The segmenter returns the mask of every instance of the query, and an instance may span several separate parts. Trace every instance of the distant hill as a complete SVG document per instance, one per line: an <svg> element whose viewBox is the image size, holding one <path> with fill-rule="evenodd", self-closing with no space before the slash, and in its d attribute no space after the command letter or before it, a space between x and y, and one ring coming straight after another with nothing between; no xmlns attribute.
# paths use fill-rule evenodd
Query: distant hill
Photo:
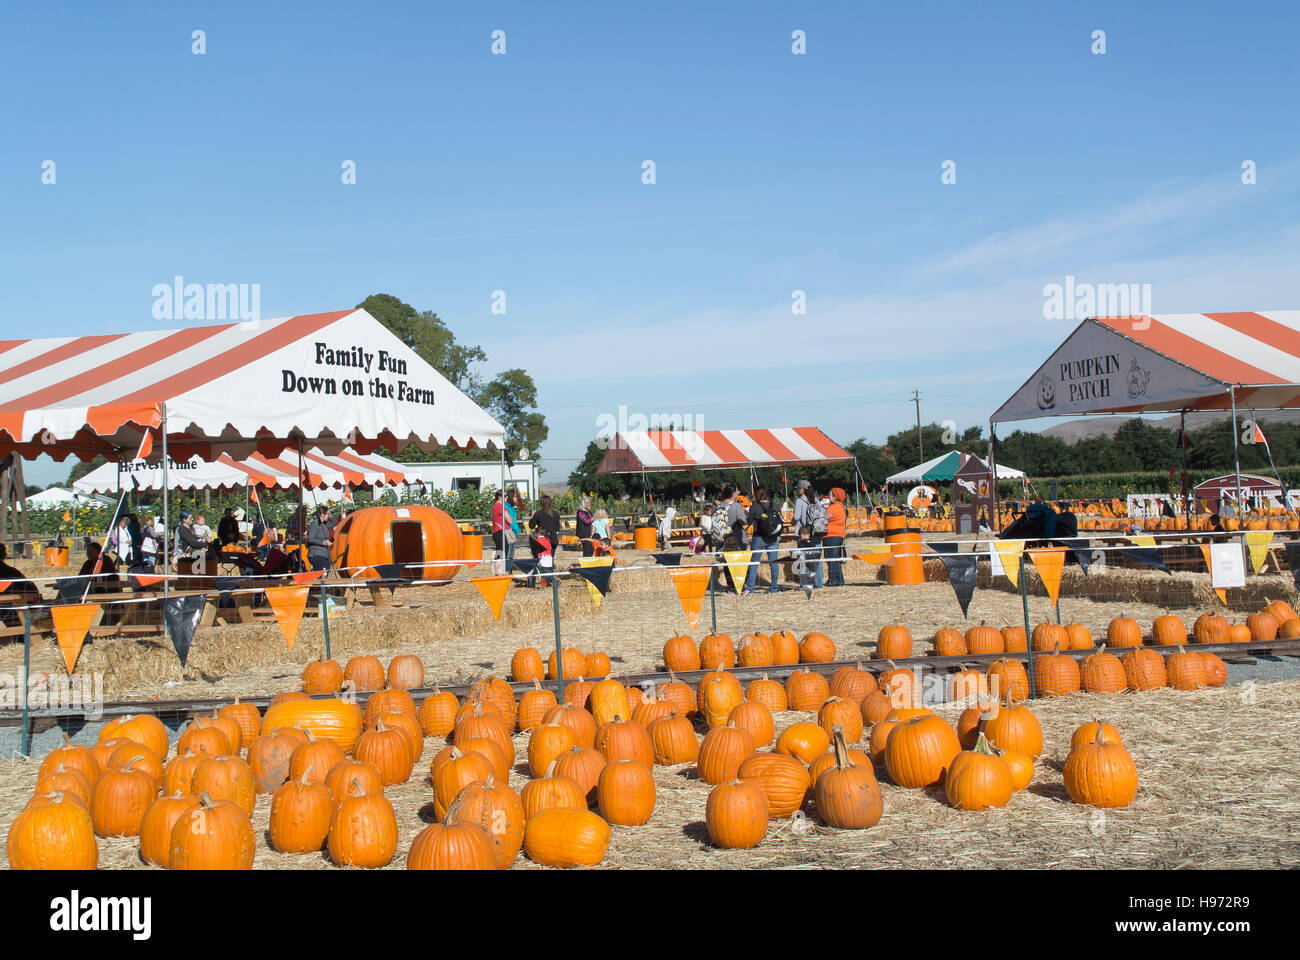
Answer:
<svg viewBox="0 0 1300 960"><path fill-rule="evenodd" d="M1116 431L1132 417L1128 416L1104 416L1057 424L1042 431L1042 435L1057 437L1068 443L1074 443L1084 439L1103 435L1113 437ZM1190 431L1228 418L1230 414L1219 412L1192 412L1186 416L1186 427ZM1257 417L1261 422L1290 423L1300 423L1300 410L1258 411ZM1179 415L1175 414L1167 417L1150 420L1152 425L1176 431L1179 426ZM1250 415L1244 410L1238 410L1238 418Z"/></svg>

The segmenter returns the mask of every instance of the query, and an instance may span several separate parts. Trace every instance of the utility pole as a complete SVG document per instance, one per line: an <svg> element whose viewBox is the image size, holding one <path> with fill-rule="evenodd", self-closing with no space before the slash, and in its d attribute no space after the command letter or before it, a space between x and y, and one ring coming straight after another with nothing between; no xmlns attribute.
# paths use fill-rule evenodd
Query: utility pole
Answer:
<svg viewBox="0 0 1300 960"><path fill-rule="evenodd" d="M919 455L919 462L924 463L924 455L921 426L919 407L919 391L914 389L914 395L912 399L916 406L916 420Z"/></svg>

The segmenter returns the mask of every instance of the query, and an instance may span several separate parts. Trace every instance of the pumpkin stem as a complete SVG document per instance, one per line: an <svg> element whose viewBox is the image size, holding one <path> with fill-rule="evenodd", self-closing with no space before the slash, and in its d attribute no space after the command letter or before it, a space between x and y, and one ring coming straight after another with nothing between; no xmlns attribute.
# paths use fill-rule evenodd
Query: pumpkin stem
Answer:
<svg viewBox="0 0 1300 960"><path fill-rule="evenodd" d="M309 777L315 765L309 764L304 771L300 781L301 785L309 785Z"/></svg>
<svg viewBox="0 0 1300 960"><path fill-rule="evenodd" d="M1103 746L1104 742L1102 738L1102 733L1103 729L1102 722L1099 718L1096 722L1096 728L1094 741L1095 745Z"/></svg>
<svg viewBox="0 0 1300 960"><path fill-rule="evenodd" d="M209 793L206 791L201 791L199 798L203 808L210 809L217 807L217 802L213 800Z"/></svg>
<svg viewBox="0 0 1300 960"><path fill-rule="evenodd" d="M62 774L67 772L63 763L60 761L57 766L54 772L57 774Z"/></svg>
<svg viewBox="0 0 1300 960"><path fill-rule="evenodd" d="M555 768L557 760L552 759L543 775L543 779L551 778L555 776Z"/></svg>
<svg viewBox="0 0 1300 960"><path fill-rule="evenodd" d="M972 751L980 754L996 756L997 754L990 743L986 738L983 732L980 732L975 745Z"/></svg>
<svg viewBox="0 0 1300 960"><path fill-rule="evenodd" d="M1099 647L1097 651L1097 656L1099 656L1105 652L1106 642L1102 642Z"/></svg>
<svg viewBox="0 0 1300 960"><path fill-rule="evenodd" d="M843 734L842 725L833 725L833 745L836 767L841 771L855 766L848 754L848 749Z"/></svg>

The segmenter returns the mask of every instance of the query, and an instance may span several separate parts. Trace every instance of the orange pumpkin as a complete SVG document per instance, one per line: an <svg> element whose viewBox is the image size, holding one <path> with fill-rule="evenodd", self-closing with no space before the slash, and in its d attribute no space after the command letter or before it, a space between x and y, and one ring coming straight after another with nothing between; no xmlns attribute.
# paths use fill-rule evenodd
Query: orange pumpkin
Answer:
<svg viewBox="0 0 1300 960"><path fill-rule="evenodd" d="M331 554L332 565L337 569L346 569L354 576L377 578L376 564L409 563L399 574L410 573L425 581L449 581L458 571L463 552L461 531L456 522L444 511L428 505L413 504L399 507L377 506L355 510L336 527Z"/></svg>

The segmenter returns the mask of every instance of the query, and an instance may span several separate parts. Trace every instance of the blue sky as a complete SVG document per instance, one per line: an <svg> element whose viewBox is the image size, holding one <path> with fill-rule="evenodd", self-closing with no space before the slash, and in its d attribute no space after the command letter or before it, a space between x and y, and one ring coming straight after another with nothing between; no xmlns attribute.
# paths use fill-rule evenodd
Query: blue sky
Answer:
<svg viewBox="0 0 1300 960"><path fill-rule="evenodd" d="M1151 283L1154 313L1300 307L1300 137L1295 103L1300 77L1293 46L1300 16L1296 4L1102 3L662 3L46 4L9 7L0 30L0 200L4 337L115 332L168 326L151 315L153 285L181 273L189 282L260 283L263 317L341 309L379 291L437 311L461 339L485 348L484 375L518 365L534 374L552 434L543 449L551 482L565 478L606 412L678 413L712 428L814 424L841 441L882 439L913 420L910 390L921 389L923 419L981 425L1075 324L1043 319L1043 285L1054 282ZM65 464L28 477L44 484L66 475ZM506 291L507 315L491 313L492 291ZM806 291L807 314L791 313L792 291ZM41 162L53 159L58 182L41 184ZM193 29L206 31L206 54L191 53ZM806 55L791 53L793 30L806 31ZM506 55L490 53L495 29L506 31ZM356 185L340 183L343 161L356 162ZM1242 161L1256 163L1257 184L1241 183ZM655 161L656 184L642 184L642 161ZM956 163L956 184L941 183L941 163ZM1097 29L1105 30L1106 54L1091 53Z"/></svg>

